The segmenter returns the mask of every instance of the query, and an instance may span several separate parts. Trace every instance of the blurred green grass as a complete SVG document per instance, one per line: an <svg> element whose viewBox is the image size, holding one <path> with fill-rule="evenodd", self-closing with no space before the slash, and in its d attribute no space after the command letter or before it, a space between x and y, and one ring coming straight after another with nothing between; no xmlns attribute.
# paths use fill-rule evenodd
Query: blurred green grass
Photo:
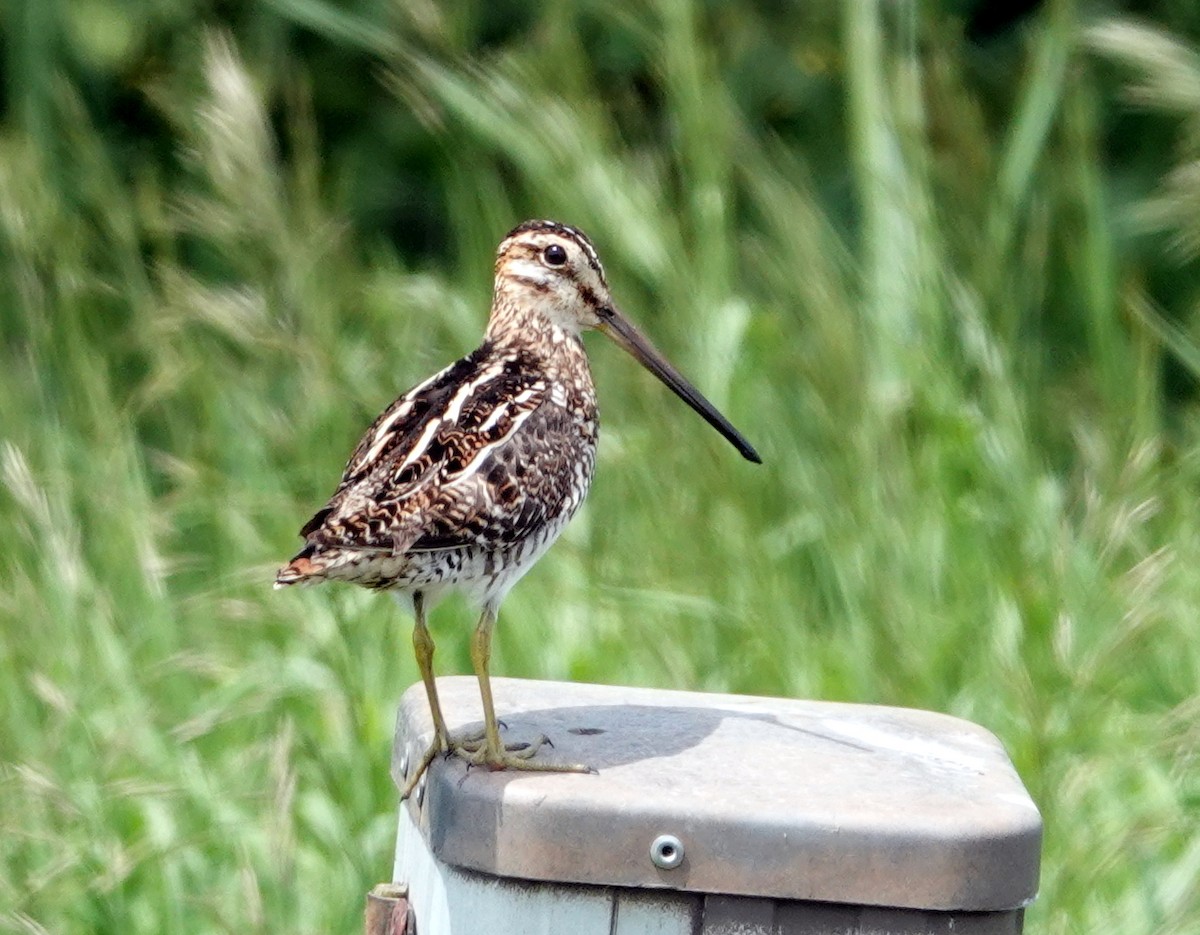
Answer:
<svg viewBox="0 0 1200 935"><path fill-rule="evenodd" d="M416 677L407 629L389 601L344 587L277 595L268 583L364 426L398 392L475 344L483 327L495 241L524 216L553 216L582 226L598 244L619 300L762 450L765 466L752 469L614 348L592 342L605 426L597 481L583 515L507 600L496 636L498 673L914 705L972 717L1001 736L1047 820L1042 893L1027 915L1029 932L1194 933L1200 925L1198 714L1200 570L1197 290L1200 18L1183 5L1159 10L1175 35L1126 20L1095 21L1057 0L990 40L966 41L956 11L914 4L706 7L679 1L529 8L277 0L218 17L193 2L44 4L11 5L0 163L0 335L0 675L0 930L16 932L356 931L363 892L389 871L396 795L386 772L395 700ZM469 611L452 602L433 619L441 671L468 672Z"/></svg>

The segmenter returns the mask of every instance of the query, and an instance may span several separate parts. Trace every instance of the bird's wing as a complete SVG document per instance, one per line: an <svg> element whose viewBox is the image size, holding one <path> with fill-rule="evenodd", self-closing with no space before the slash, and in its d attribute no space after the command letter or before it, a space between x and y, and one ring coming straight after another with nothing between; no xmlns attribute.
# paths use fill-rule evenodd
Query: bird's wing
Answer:
<svg viewBox="0 0 1200 935"><path fill-rule="evenodd" d="M476 469L432 491L421 534L410 544L408 551L429 551L470 545L500 550L534 537L537 531L575 510L589 486L594 459L594 429L583 428L568 410L543 394L535 407L515 420L511 430L478 461Z"/></svg>
<svg viewBox="0 0 1200 935"><path fill-rule="evenodd" d="M381 413L363 435L347 462L337 488L327 507L333 504L344 490L367 479L374 470L394 453L411 450L419 441L421 435L431 422L436 422L445 410L448 397L479 368L478 351L453 363L403 394ZM322 510L307 523L299 534L306 536L319 526Z"/></svg>
<svg viewBox="0 0 1200 935"><path fill-rule="evenodd" d="M395 554L418 549L447 548L479 541L484 517L496 499L507 503L519 469L509 455L495 456L511 448L511 442L547 399L547 381L519 358L490 356L485 346L399 398L375 421L358 445L331 500L302 529L309 551L335 549L383 551Z"/></svg>

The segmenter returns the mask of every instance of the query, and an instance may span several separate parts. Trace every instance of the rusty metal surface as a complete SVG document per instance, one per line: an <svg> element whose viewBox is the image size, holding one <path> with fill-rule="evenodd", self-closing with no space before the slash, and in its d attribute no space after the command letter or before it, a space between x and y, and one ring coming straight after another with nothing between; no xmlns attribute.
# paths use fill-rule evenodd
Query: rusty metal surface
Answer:
<svg viewBox="0 0 1200 935"><path fill-rule="evenodd" d="M567 933L571 935L1021 935L1023 909L989 912L936 911L692 893L663 889L637 889L503 878L451 867L434 857L407 810L401 808L395 878L408 881L411 904L421 922L422 935L528 935L532 933Z"/></svg>
<svg viewBox="0 0 1200 935"><path fill-rule="evenodd" d="M367 894L364 916L364 935L416 935L416 931L411 908L409 904L407 887L393 883L380 883Z"/></svg>
<svg viewBox="0 0 1200 935"><path fill-rule="evenodd" d="M931 910L1001 911L1023 906L1036 894L1042 819L995 737L979 726L948 716L908 709L503 679L494 681L498 709L510 742L547 734L555 745L545 756L593 765L598 775L542 774L469 770L457 759L435 761L422 794L406 805L436 857L450 865L504 877ZM396 775L403 761L415 762L432 731L420 686L407 692L401 703L393 762ZM481 718L475 680L461 677L438 680L451 730L471 729ZM652 860L652 846L663 834L678 839L685 853L672 870Z"/></svg>

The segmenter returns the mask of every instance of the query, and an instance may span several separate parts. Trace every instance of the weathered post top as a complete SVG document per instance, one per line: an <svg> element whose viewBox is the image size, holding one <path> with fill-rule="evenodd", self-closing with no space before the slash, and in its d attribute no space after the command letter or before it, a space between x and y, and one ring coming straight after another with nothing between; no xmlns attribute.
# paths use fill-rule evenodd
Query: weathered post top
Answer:
<svg viewBox="0 0 1200 935"><path fill-rule="evenodd" d="M1020 932L1023 907L1036 895L1042 821L997 738L979 726L947 715L898 708L505 679L493 683L507 742L550 737L538 758L591 765L596 775L486 771L440 757L402 810L394 880L406 886L421 935L478 932L568 931L573 935L646 932ZM433 736L424 691L417 685L400 702L392 773L399 783ZM469 731L480 719L476 681L461 677L438 680L451 731Z"/></svg>

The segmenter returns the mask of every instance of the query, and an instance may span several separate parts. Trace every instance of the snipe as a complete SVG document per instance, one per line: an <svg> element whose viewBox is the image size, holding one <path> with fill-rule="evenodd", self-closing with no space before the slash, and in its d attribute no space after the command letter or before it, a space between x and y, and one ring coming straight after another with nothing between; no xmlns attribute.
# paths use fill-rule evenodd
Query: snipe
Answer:
<svg viewBox="0 0 1200 935"><path fill-rule="evenodd" d="M552 221L529 221L509 232L498 248L491 316L481 346L400 397L379 416L357 446L332 497L301 530L306 546L278 572L275 587L333 579L391 592L411 607L415 618L413 642L436 733L428 751L409 777L406 797L435 755L446 752L494 769L586 771L584 766L534 761L541 743L508 747L501 742L489 681L490 636L504 595L556 539L584 499L593 477L598 428L595 391L580 332L591 328L604 332L659 378L754 463L761 460L752 446L653 346L615 306L594 246L581 231ZM424 616L437 600L456 587L482 609L471 643L471 655L481 692L485 722L482 735L453 739L447 731L437 695L432 665L434 647Z"/></svg>

